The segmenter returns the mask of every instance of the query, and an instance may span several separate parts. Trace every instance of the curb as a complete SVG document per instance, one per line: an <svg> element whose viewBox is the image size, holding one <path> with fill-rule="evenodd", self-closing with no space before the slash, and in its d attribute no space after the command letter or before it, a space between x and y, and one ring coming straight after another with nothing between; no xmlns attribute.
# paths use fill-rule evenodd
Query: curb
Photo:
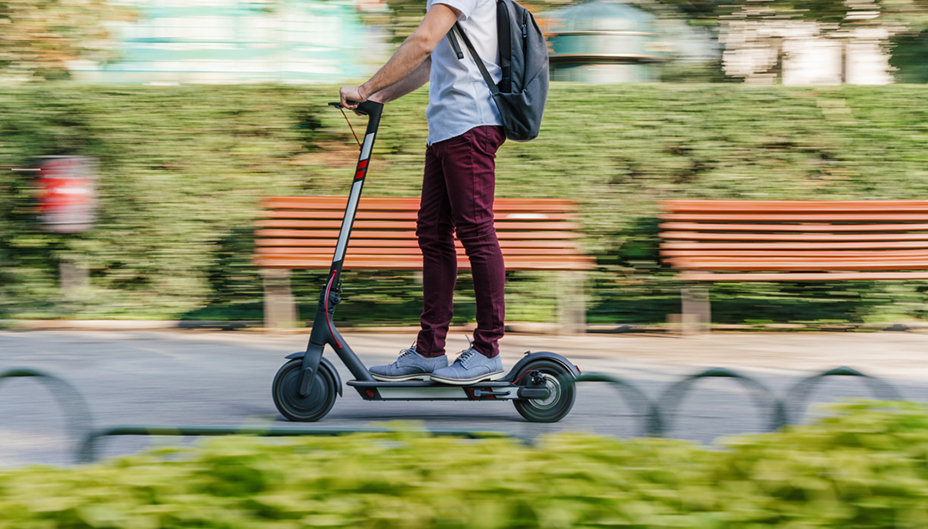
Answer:
<svg viewBox="0 0 928 529"><path fill-rule="evenodd" d="M236 330L260 326L264 322L256 321L168 320L24 320L9 319L0 321L0 329L15 330L103 330L126 331L153 330L191 329L226 330Z"/></svg>

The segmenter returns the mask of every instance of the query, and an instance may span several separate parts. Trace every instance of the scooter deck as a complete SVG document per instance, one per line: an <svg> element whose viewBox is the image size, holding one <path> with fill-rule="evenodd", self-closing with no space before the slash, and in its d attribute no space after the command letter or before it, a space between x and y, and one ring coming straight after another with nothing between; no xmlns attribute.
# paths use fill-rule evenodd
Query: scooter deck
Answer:
<svg viewBox="0 0 928 529"><path fill-rule="evenodd" d="M528 388L521 386L515 385L508 381L488 381L467 385L451 385L428 381L408 381L398 382L366 381L350 380L346 384L355 388L364 400L508 400L532 397L537 398L542 395L534 395L528 397L524 394Z"/></svg>
<svg viewBox="0 0 928 529"><path fill-rule="evenodd" d="M493 381L487 381L466 385L457 385L445 384L432 381L423 381L419 380L392 382L390 381L368 381L350 380L345 384L356 387L451 387L507 387L512 385L511 382L501 380Z"/></svg>

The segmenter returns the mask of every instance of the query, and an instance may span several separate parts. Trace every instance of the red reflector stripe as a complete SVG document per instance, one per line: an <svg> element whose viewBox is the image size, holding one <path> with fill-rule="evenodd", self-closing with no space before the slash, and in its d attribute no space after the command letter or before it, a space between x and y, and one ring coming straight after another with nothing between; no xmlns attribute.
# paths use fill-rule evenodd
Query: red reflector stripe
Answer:
<svg viewBox="0 0 928 529"><path fill-rule="evenodd" d="M365 170L361 169L362 170L358 170L355 177L356 180L359 179L363 178L365 174Z"/></svg>
<svg viewBox="0 0 928 529"><path fill-rule="evenodd" d="M365 160L361 160L358 165L358 170L366 168L368 161L366 158Z"/></svg>

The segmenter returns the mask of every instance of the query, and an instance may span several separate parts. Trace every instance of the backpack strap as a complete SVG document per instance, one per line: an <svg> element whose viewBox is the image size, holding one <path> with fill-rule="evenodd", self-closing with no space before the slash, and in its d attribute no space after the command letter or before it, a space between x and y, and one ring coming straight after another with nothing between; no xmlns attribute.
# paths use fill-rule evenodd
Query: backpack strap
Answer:
<svg viewBox="0 0 928 529"><path fill-rule="evenodd" d="M496 96L500 92L499 88L493 80L486 67L483 61L478 55L471 42L457 21L449 33L452 43L456 42L455 41L453 34L456 29L468 50L474 59L476 64L489 88L492 95ZM461 53L458 58L463 58ZM454 43L451 47L455 47Z"/></svg>
<svg viewBox="0 0 928 529"><path fill-rule="evenodd" d="M512 91L512 68L511 64L512 50L512 38L510 12L506 1L502 0L497 0L497 25L499 66L501 70L501 79L498 85L501 92L507 93Z"/></svg>
<svg viewBox="0 0 928 529"><path fill-rule="evenodd" d="M464 55L458 43L457 39L454 34L453 30L449 30L447 37L452 48L454 52L459 60L464 60Z"/></svg>

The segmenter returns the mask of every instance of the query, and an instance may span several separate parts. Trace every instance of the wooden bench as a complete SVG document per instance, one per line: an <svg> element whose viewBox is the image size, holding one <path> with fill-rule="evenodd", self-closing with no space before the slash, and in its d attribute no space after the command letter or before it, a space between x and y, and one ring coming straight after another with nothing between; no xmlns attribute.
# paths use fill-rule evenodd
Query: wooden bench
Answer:
<svg viewBox="0 0 928 529"><path fill-rule="evenodd" d="M585 322L585 306L583 300L583 272L594 267L594 260L581 251L578 206L574 201L554 199L496 199L494 211L497 231L507 271L538 271L547 270L561 272L558 281L558 321L561 332L580 332ZM279 196L263 200L263 217L257 224L253 262L263 273L265 284L265 325L272 328L293 327L297 317L289 282L290 271L295 269L326 270L330 267L347 200L341 197ZM361 197L345 259L344 270L422 270L422 260L415 233L415 223L419 202L418 198ZM456 240L459 269L469 270L469 262L460 243Z"/></svg>
<svg viewBox="0 0 928 529"><path fill-rule="evenodd" d="M687 283L683 291L683 323L692 332L694 326L706 328L710 321L710 309L707 289L692 286L708 282L737 281L928 280L928 200L892 200L838 201L668 200L662 202L660 253L665 262L680 271L677 278Z"/></svg>

